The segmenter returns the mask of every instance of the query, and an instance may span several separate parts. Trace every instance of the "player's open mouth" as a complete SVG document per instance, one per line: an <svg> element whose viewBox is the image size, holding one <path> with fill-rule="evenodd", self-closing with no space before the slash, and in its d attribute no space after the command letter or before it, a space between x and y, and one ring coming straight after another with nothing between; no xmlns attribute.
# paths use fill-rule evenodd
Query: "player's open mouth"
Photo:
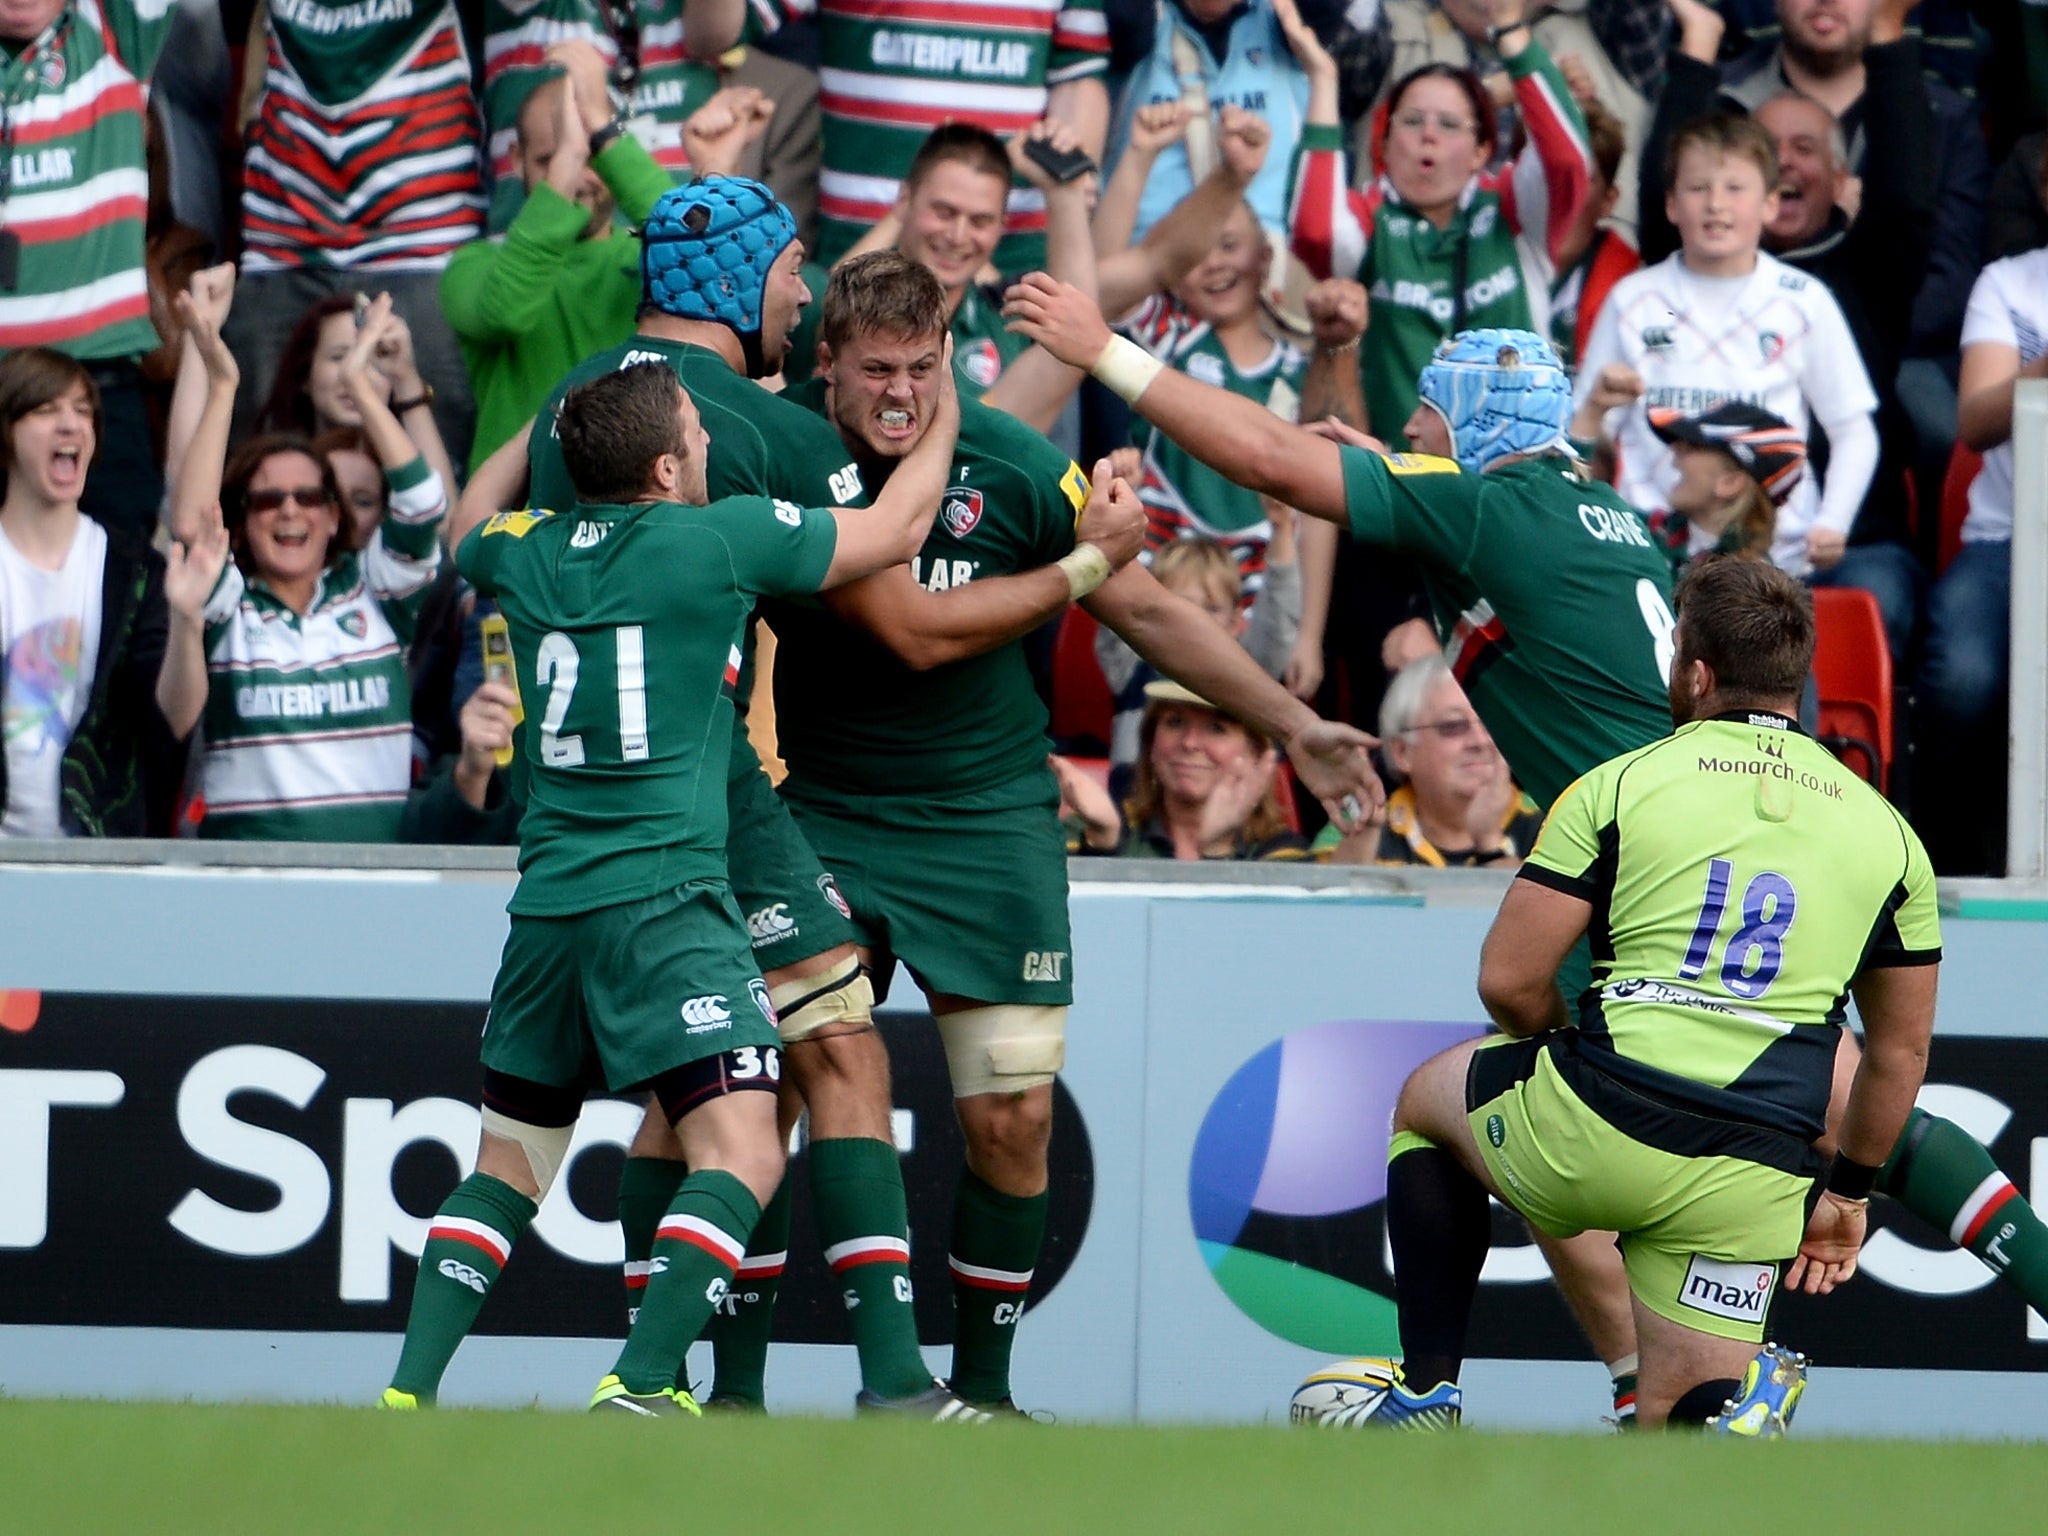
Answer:
<svg viewBox="0 0 2048 1536"><path fill-rule="evenodd" d="M878 423L886 434L893 436L906 435L914 429L915 419L911 412L905 410L890 408L878 413Z"/></svg>

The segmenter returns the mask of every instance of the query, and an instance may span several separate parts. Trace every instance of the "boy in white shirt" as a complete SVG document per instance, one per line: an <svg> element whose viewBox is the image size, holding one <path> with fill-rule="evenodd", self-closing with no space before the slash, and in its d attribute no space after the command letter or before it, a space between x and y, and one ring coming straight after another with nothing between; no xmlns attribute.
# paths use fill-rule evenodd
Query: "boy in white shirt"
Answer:
<svg viewBox="0 0 2048 1536"><path fill-rule="evenodd" d="M1876 397L1843 313L1825 284L1761 251L1760 240L1777 204L1778 152L1770 133L1747 115L1717 114L1690 122L1673 134L1667 153L1667 214L1680 235L1680 251L1617 282L1604 306L1580 365L1578 400L1636 398L1607 412L1605 426L1619 453L1618 489L1644 514L1667 509L1676 471L1671 450L1649 427L1648 410L1660 406L1696 413L1733 398L1767 409L1809 437L1813 420L1828 434L1829 458L1824 486L1810 473L1780 510L1771 556L1783 570L1810 579L1839 565L1877 464Z"/></svg>
<svg viewBox="0 0 2048 1536"><path fill-rule="evenodd" d="M26 347L0 361L0 601L0 836L163 835L182 756L176 744L193 730L207 695L199 613L226 556L227 538L216 522L190 553L176 544L167 563L126 531L110 532L78 510L102 426L99 396L87 372L76 360L47 349Z"/></svg>

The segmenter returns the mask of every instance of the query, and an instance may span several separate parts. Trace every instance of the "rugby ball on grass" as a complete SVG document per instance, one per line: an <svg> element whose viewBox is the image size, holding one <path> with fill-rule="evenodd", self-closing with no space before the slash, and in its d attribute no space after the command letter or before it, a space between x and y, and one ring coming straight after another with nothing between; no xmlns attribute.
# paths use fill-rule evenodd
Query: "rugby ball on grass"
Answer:
<svg viewBox="0 0 2048 1536"><path fill-rule="evenodd" d="M1330 1428L1362 1426L1379 1408L1399 1374L1395 1361L1384 1357L1362 1357L1331 1363L1308 1376L1294 1392L1290 1406L1291 1424Z"/></svg>

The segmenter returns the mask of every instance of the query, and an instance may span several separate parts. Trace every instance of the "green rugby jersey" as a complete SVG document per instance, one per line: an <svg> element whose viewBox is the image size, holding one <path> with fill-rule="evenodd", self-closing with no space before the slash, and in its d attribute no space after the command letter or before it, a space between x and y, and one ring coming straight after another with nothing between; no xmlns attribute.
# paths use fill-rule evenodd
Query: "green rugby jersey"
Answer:
<svg viewBox="0 0 2048 1536"><path fill-rule="evenodd" d="M540 412L529 439L530 506L566 510L578 501L562 459L554 419L568 389L608 372L649 361L668 363L690 395L710 439L707 469L708 493L713 502L736 495L767 495L805 506L860 506L865 498L859 471L835 430L808 410L744 377L713 351L697 346L638 335L579 364L554 390ZM751 692L754 635L750 625L743 645L745 672L739 694L742 709Z"/></svg>
<svg viewBox="0 0 2048 1536"><path fill-rule="evenodd" d="M1663 740L1603 763L1564 791L1519 876L1592 902L1593 989L1582 998L1579 1028L1592 1059L1616 1079L1709 1114L1771 1126L1810 1140L1822 1133L1850 980L1864 968L1932 964L1941 958L1935 882L1925 850L1897 810L1790 721L1775 714L1738 712L1685 725Z"/></svg>
<svg viewBox="0 0 2048 1536"><path fill-rule="evenodd" d="M742 636L758 595L817 591L837 545L833 515L767 497L733 497L695 508L672 503L577 506L565 513L500 512L465 537L457 556L460 572L503 610L528 710L520 749L529 766L528 801L520 832L520 879L508 909L518 915L569 915L648 897L690 881L726 877L727 790Z"/></svg>
<svg viewBox="0 0 2048 1536"><path fill-rule="evenodd" d="M1048 714L1031 678L1020 640L976 657L917 672L816 604L776 604L767 616L779 640L775 682L779 749L790 770L786 787L800 794L807 786L843 794L936 797L966 794L1046 773ZM950 486L911 573L933 592L1044 566L1073 550L1075 522L1089 492L1082 470L1038 433L1004 413L965 401ZM815 409L824 412L824 381L815 379L796 393Z"/></svg>
<svg viewBox="0 0 2048 1536"><path fill-rule="evenodd" d="M1658 739L1669 730L1668 679L1673 649L1670 565L1639 517L1609 486L1579 475L1572 461L1557 455L1525 459L1475 477L1450 460L1418 455L1381 456L1347 447L1341 450L1352 534L1362 541L1407 551L1418 558L1449 662L1523 788L1543 807L1592 764Z"/></svg>

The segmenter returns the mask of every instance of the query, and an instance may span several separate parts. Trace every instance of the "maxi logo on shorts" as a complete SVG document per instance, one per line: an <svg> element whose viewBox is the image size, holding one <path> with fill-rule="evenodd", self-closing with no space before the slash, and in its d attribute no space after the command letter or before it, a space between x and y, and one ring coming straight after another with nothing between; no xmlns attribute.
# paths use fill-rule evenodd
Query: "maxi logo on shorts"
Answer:
<svg viewBox="0 0 2048 1536"><path fill-rule="evenodd" d="M1678 1300L1687 1307L1735 1322L1763 1322L1777 1277L1776 1264L1715 1261L1694 1254L1687 1270Z"/></svg>
<svg viewBox="0 0 2048 1536"><path fill-rule="evenodd" d="M731 1028L731 1015L724 994L696 996L683 1003L680 1012L686 1027L685 1034L693 1035Z"/></svg>

